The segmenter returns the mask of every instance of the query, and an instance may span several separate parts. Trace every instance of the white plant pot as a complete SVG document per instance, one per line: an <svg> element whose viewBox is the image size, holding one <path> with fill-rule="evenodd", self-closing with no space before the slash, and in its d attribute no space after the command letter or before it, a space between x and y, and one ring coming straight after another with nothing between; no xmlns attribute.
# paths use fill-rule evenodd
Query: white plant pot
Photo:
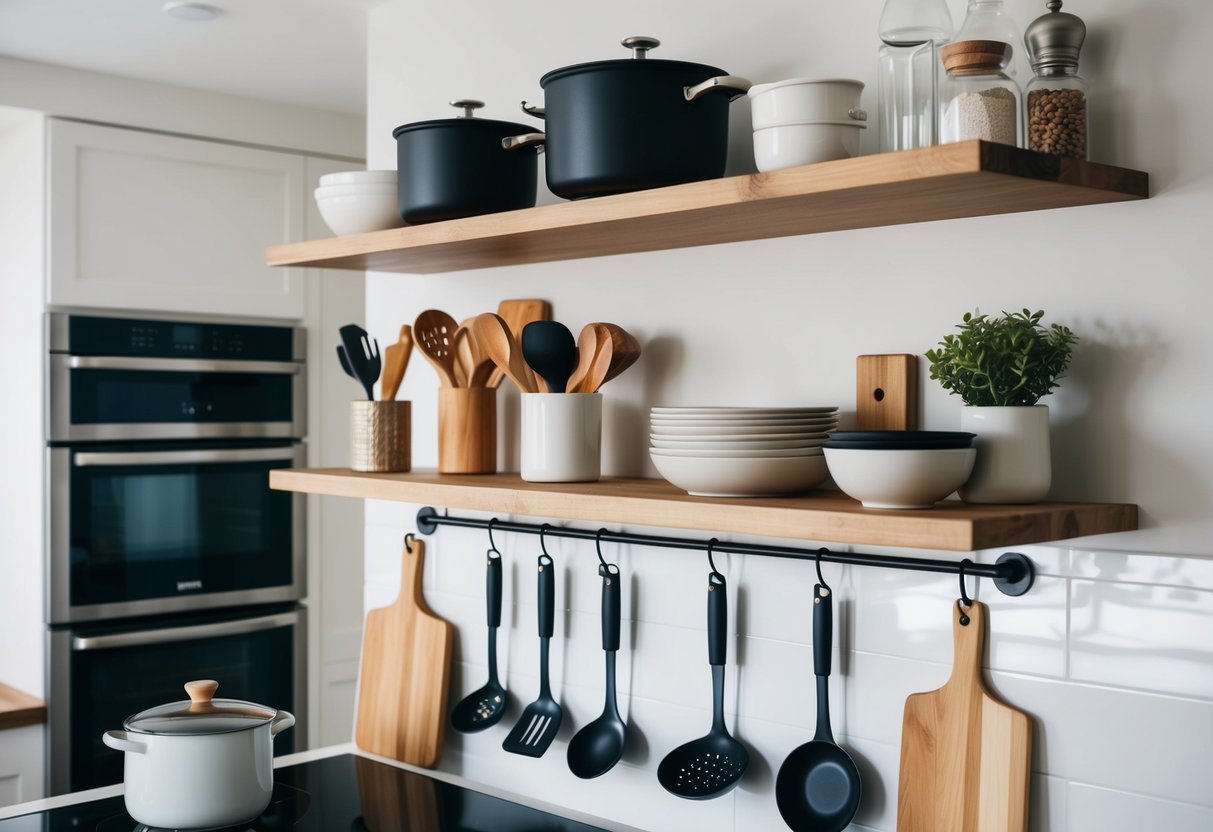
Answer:
<svg viewBox="0 0 1213 832"><path fill-rule="evenodd" d="M965 502L991 504L1019 504L1039 502L1045 498L1051 485L1051 450L1048 406L1043 405L1004 407L964 407L961 416L961 430L975 433L976 461L970 478L958 493Z"/></svg>

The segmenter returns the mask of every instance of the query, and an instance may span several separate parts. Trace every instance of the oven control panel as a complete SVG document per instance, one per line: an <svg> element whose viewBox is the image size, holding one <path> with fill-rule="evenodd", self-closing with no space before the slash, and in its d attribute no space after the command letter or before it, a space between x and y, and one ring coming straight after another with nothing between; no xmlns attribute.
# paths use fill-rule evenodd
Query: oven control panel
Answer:
<svg viewBox="0 0 1213 832"><path fill-rule="evenodd" d="M303 356L296 353L296 331L289 327L237 324L201 323L74 316L67 316L67 352L73 355L174 358L276 361L300 360Z"/></svg>

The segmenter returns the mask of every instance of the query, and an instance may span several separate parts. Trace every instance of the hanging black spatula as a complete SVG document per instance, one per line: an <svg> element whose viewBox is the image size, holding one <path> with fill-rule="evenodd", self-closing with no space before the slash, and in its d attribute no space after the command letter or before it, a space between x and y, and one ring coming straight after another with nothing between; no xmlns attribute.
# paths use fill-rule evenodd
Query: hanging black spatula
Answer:
<svg viewBox="0 0 1213 832"><path fill-rule="evenodd" d="M380 374L381 368L381 357L377 340L370 338L365 330L355 324L348 324L339 329L343 344L345 355L342 361L343 368L362 384L368 400L374 400L373 387Z"/></svg>
<svg viewBox="0 0 1213 832"><path fill-rule="evenodd" d="M486 589L488 631L488 679L485 685L468 695L456 706L451 715L451 725L461 732L470 733L482 731L496 724L504 715L506 703L506 690L501 684L498 676L496 639L501 620L502 594L502 578L501 555L494 547L487 552Z"/></svg>
<svg viewBox="0 0 1213 832"><path fill-rule="evenodd" d="M549 643L554 631L554 561L545 553L538 558L538 614L540 645L540 690L538 698L528 706L503 743L503 749L508 752L539 758L545 753L558 732L562 719L562 709L552 696L549 684Z"/></svg>

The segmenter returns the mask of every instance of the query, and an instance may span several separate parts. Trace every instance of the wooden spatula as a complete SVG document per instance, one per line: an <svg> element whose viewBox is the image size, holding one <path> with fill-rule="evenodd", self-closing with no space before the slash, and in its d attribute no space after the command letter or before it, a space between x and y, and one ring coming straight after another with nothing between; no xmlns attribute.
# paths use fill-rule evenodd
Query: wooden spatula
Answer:
<svg viewBox="0 0 1213 832"><path fill-rule="evenodd" d="M388 346L384 351L384 369L381 379L381 400L386 401L394 401L406 370L413 347L412 328L407 324L400 327L397 343Z"/></svg>
<svg viewBox="0 0 1213 832"><path fill-rule="evenodd" d="M363 638L355 740L360 749L418 766L433 767L440 759L446 716L450 660L454 636L452 625L429 610L422 593L424 543L409 536L405 541L400 593L392 606L368 612Z"/></svg>
<svg viewBox="0 0 1213 832"><path fill-rule="evenodd" d="M551 320L551 304L541 299L511 299L500 302L497 314L506 324L515 340L519 340L523 329L527 323L538 320ZM487 386L498 387L506 374L498 367L491 375ZM525 375L532 391L538 390L538 386L533 374L524 364Z"/></svg>
<svg viewBox="0 0 1213 832"><path fill-rule="evenodd" d="M471 319L471 331L479 348L485 351L498 368L516 384L521 392L537 392L537 387L534 378L525 364L518 344L505 322L498 315L491 313L483 313Z"/></svg>
<svg viewBox="0 0 1213 832"><path fill-rule="evenodd" d="M1029 716L999 701L988 690L982 678L981 664L987 628L987 607L978 601L965 608L959 601L953 606L954 662L950 679L937 691L913 694L906 701L903 722L897 819L897 832L1026 832L1032 725Z"/></svg>

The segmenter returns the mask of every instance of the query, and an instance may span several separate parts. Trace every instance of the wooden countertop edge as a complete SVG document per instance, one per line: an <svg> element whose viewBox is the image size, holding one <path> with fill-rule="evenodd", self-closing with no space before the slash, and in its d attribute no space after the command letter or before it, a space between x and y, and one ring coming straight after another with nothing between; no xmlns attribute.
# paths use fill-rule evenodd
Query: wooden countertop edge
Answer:
<svg viewBox="0 0 1213 832"><path fill-rule="evenodd" d="M47 721L47 709L44 701L11 687L0 683L0 730L42 724Z"/></svg>

